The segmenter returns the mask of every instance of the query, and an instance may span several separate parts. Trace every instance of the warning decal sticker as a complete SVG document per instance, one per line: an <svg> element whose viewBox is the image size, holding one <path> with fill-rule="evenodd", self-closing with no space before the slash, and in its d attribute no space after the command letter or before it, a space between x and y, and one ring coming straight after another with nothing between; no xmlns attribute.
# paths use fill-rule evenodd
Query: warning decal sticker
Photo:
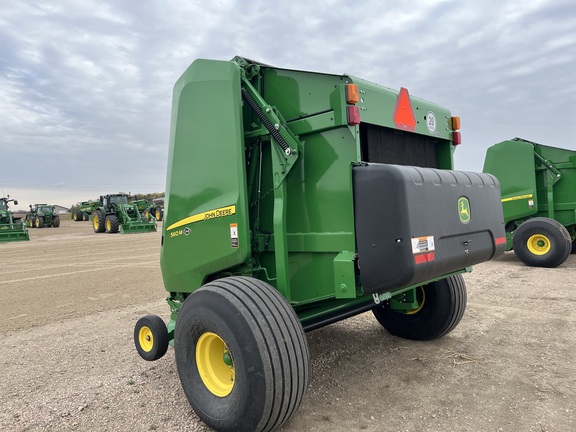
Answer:
<svg viewBox="0 0 576 432"><path fill-rule="evenodd" d="M417 254L431 252L435 250L434 236L426 236L424 237L417 237L411 239L412 249L413 254Z"/></svg>
<svg viewBox="0 0 576 432"><path fill-rule="evenodd" d="M231 247L234 248L238 248L239 246L238 233L238 225L237 223L234 223L230 224L230 231Z"/></svg>

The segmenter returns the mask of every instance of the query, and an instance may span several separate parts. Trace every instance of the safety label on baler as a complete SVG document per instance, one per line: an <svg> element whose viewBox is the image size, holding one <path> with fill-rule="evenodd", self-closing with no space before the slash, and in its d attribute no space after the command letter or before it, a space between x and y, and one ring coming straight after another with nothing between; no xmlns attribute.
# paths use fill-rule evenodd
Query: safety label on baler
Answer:
<svg viewBox="0 0 576 432"><path fill-rule="evenodd" d="M237 223L234 223L230 224L230 231L231 247L234 248L238 248L239 246L238 233L238 225Z"/></svg>
<svg viewBox="0 0 576 432"><path fill-rule="evenodd" d="M429 252L434 251L435 247L434 236L426 236L422 237L416 237L411 239L412 248L413 254L417 254Z"/></svg>

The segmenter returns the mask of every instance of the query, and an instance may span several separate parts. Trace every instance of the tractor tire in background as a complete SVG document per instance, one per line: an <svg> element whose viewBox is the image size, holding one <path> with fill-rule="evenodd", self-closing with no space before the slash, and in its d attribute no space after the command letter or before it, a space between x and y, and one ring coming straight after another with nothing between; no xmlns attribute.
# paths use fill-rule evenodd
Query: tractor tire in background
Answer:
<svg viewBox="0 0 576 432"><path fill-rule="evenodd" d="M519 226L514 234L513 241L513 249L517 257L525 264L529 266L554 268L563 263L569 255L572 249L572 241L570 235L565 227L555 220L548 218L539 217L528 219Z"/></svg>
<svg viewBox="0 0 576 432"><path fill-rule="evenodd" d="M35 227L38 228L43 228L44 226L44 218L41 216L37 216L35 219Z"/></svg>
<svg viewBox="0 0 576 432"><path fill-rule="evenodd" d="M60 226L60 217L58 216L54 216L53 220L52 227L57 228Z"/></svg>
<svg viewBox="0 0 576 432"><path fill-rule="evenodd" d="M136 348L139 354L144 360L151 361L157 360L164 356L167 351L169 344L169 337L166 325L160 317L156 315L147 315L139 319L136 324L134 330L134 340Z"/></svg>
<svg viewBox="0 0 576 432"><path fill-rule="evenodd" d="M155 217L157 221L162 221L163 217L163 209L159 208L158 207L155 211Z"/></svg>
<svg viewBox="0 0 576 432"><path fill-rule="evenodd" d="M93 224L93 229L95 233L101 233L105 232L105 219L103 214L101 210L97 210L93 213L92 226Z"/></svg>
<svg viewBox="0 0 576 432"><path fill-rule="evenodd" d="M87 213L83 213L82 216L83 221L88 221L90 219L90 215Z"/></svg>
<svg viewBox="0 0 576 432"><path fill-rule="evenodd" d="M74 221L78 222L83 220L83 213L79 211L77 211L73 213L72 217Z"/></svg>
<svg viewBox="0 0 576 432"><path fill-rule="evenodd" d="M35 228L36 224L35 219L33 216L30 216L27 220L27 221L26 225L30 228Z"/></svg>
<svg viewBox="0 0 576 432"><path fill-rule="evenodd" d="M246 277L229 277L210 282L190 295L183 304L176 321L174 344L177 369L184 392L197 415L211 427L219 431L270 431L279 427L295 413L303 400L309 381L310 356L304 331L292 307L272 286L259 280Z"/></svg>
<svg viewBox="0 0 576 432"><path fill-rule="evenodd" d="M384 305L373 309L373 314L381 325L392 335L412 340L432 340L445 335L451 331L458 325L464 314L466 308L467 298L466 286L462 275L458 274L417 288L417 295L419 306L416 310L407 312L395 311Z"/></svg>
<svg viewBox="0 0 576 432"><path fill-rule="evenodd" d="M110 215L106 216L105 227L105 229L107 233L116 233L119 231L119 227L120 225L118 217L115 215Z"/></svg>

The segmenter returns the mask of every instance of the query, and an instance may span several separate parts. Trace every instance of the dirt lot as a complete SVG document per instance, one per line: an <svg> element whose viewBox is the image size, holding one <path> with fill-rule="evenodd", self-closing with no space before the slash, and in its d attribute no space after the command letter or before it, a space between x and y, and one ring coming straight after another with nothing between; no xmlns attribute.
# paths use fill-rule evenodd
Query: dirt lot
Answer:
<svg viewBox="0 0 576 432"><path fill-rule="evenodd" d="M368 313L307 334L312 356L311 382L304 404L282 431L546 431L576 431L576 254L558 269L529 269L516 260L512 252L495 261L476 266L474 272L465 276L468 287L468 309L459 327L441 340L424 343L412 342L389 336ZM31 242L0 244L0 431L208 431L193 413L179 385L172 348L159 362L149 363L139 359L132 342L133 325L142 314L155 313L169 319L159 267L160 232L128 235L93 234L89 223L64 220L60 228L31 229Z"/></svg>

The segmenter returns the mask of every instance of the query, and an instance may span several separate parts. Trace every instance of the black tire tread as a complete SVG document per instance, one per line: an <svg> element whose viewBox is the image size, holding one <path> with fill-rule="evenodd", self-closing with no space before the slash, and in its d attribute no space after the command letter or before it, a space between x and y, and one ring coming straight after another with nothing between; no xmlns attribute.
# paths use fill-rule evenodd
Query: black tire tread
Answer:
<svg viewBox="0 0 576 432"><path fill-rule="evenodd" d="M269 417L270 421L264 426L263 431L275 430L294 414L302 401L308 382L301 376L293 376L294 364L299 364L298 371L305 367L304 377L308 377L309 353L302 326L294 324L299 322L294 310L276 290L268 289L268 285L259 280L242 277L233 277L215 281L219 286L245 307L246 312L252 315L267 343L269 350L273 349L280 354L278 359L269 358L273 369L276 364L280 365L281 382L285 385L290 381L289 389L296 388L296 391L289 391L288 397L290 400L286 404L284 398L276 399L270 408ZM292 335L296 335L298 343L292 339ZM275 336L279 334L283 336L279 339ZM258 287L258 291L249 286ZM289 345L282 346L282 342ZM278 377L275 370L274 376ZM279 396L285 392L279 392ZM265 322L266 326L261 324Z"/></svg>
<svg viewBox="0 0 576 432"><path fill-rule="evenodd" d="M134 343L139 354L144 360L151 361L158 360L166 354L169 344L169 335L165 324L161 317L154 315L147 315L140 318L137 322L134 328ZM155 344L150 354L143 351L139 343L139 334L140 328L145 324L153 333Z"/></svg>
<svg viewBox="0 0 576 432"><path fill-rule="evenodd" d="M96 233L100 233L105 232L105 217L101 210L95 210L94 215L98 217L98 229L93 226L94 230Z"/></svg>
<svg viewBox="0 0 576 432"><path fill-rule="evenodd" d="M406 339L417 340L431 340L439 338L451 332L460 322L465 312L467 303L467 295L465 282L461 274L457 274L436 282L432 283L428 285L436 285L436 288L429 287L425 289L446 289L449 309L443 318L442 325L436 328L425 322L418 323L419 318L414 319L415 316L410 316L381 307L374 308L373 313L378 321L386 330L392 334ZM448 285L444 288L439 285L444 283ZM403 321L402 326L397 324Z"/></svg>
<svg viewBox="0 0 576 432"><path fill-rule="evenodd" d="M571 244L572 240L569 233L564 225L553 219L544 217L537 217L529 219L521 224L515 232L513 240L513 248L516 255L524 264L531 266L554 268L565 262L571 251ZM554 230L561 235L562 240L558 238L557 250L550 251L550 255L541 257L537 257L528 251L526 251L524 233L529 230L535 229L544 233L548 230L554 236Z"/></svg>
<svg viewBox="0 0 576 432"><path fill-rule="evenodd" d="M110 222L110 228L109 233L117 233L119 230L120 223L118 217L115 215L109 215L106 217Z"/></svg>
<svg viewBox="0 0 576 432"><path fill-rule="evenodd" d="M240 276L216 279L194 292L190 297L203 293L221 297L235 308L237 313L249 324L252 332L266 346L259 349L266 367L270 367L270 378L273 382L271 397L266 400L259 424L253 426L253 430L270 431L277 429L295 413L302 401L308 386L309 374L310 356L304 331L294 310L278 291L266 283L256 279ZM178 348L179 318L176 323L175 344L178 360Z"/></svg>

